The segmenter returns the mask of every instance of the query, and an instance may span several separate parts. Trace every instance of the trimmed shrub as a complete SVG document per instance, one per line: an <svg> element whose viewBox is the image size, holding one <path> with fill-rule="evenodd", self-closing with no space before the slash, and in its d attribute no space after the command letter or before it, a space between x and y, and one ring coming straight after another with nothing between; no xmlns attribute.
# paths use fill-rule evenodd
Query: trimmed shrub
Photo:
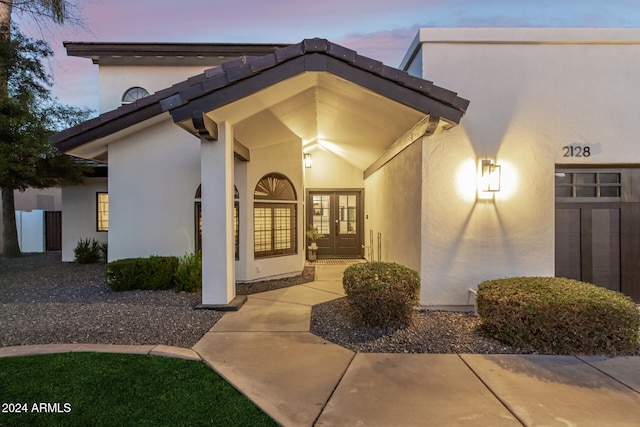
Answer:
<svg viewBox="0 0 640 427"><path fill-rule="evenodd" d="M202 259L201 252L195 252L197 253L186 254L179 259L179 264L175 272L174 278L176 285L176 292L184 291L187 292L198 292L202 287Z"/></svg>
<svg viewBox="0 0 640 427"><path fill-rule="evenodd" d="M101 248L102 248L101 244L93 238L88 238L84 239L80 239L74 249L74 253L75 261L80 264L84 264L97 263L103 259L102 252Z"/></svg>
<svg viewBox="0 0 640 427"><path fill-rule="evenodd" d="M124 259L111 262L107 264L107 282L113 291L123 291L136 289L149 290L159 290L168 289L174 286L174 273L178 265L178 258L170 256L166 257L158 256L154 256L147 258L138 258Z"/></svg>
<svg viewBox="0 0 640 427"><path fill-rule="evenodd" d="M564 278L540 277L521 277L482 282L478 287L477 306L485 329L496 338L513 346L528 349L542 353L561 354L583 354L630 355L635 353L640 342L640 312L634 302L625 295L587 283Z"/></svg>
<svg viewBox="0 0 640 427"><path fill-rule="evenodd" d="M419 276L417 272L399 264L383 262L355 263L344 270L343 284L352 315L357 323L366 326L384 328L406 326L410 323L414 305L418 304L418 295L420 284Z"/></svg>

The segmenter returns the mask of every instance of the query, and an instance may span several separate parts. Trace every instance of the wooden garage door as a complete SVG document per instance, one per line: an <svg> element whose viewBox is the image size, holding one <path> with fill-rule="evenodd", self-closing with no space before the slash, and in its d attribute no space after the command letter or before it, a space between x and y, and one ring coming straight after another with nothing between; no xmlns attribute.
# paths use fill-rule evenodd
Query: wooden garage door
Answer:
<svg viewBox="0 0 640 427"><path fill-rule="evenodd" d="M640 199L636 193L640 190L639 174L637 169L628 168L610 169L571 169L556 170L556 200L555 243L556 276L571 278L588 282L610 289L623 292L640 302L640 288L638 281L640 270L637 260L640 253Z"/></svg>
<svg viewBox="0 0 640 427"><path fill-rule="evenodd" d="M585 205L580 207L564 208L556 208L556 276L571 278L584 281L617 291L621 291L620 222L620 208L608 208Z"/></svg>

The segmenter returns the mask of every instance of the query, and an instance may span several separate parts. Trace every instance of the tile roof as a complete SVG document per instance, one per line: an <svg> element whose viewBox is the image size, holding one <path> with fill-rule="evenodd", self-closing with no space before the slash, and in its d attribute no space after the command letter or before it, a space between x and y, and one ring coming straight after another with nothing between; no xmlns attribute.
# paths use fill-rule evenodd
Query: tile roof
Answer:
<svg viewBox="0 0 640 427"><path fill-rule="evenodd" d="M458 123L468 107L469 101L458 97L456 93L438 86L429 81L412 76L404 71L384 65L382 62L359 55L354 51L323 39L313 38L281 48L268 55L257 57L246 56L225 63L165 89L70 128L51 137L49 141L64 152L119 131L168 111L176 122L189 118L192 110L209 111L253 93L258 90L306 71L327 71L362 85L423 112L427 114L433 114L452 123ZM244 86L236 84L251 80L259 77L259 81ZM232 87L233 91L222 95L223 90ZM381 86L380 81L391 83Z"/></svg>

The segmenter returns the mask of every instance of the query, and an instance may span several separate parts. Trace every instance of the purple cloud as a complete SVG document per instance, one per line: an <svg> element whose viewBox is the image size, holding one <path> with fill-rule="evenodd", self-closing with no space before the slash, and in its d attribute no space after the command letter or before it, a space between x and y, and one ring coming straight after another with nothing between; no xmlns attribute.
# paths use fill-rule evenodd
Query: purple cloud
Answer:
<svg viewBox="0 0 640 427"><path fill-rule="evenodd" d="M393 66L399 65L410 43L420 27L563 26L640 26L640 4L635 0L613 0L603 3L568 0L560 2L549 0L529 0L525 3L508 0L396 0L392 2L386 0L326 0L322 2L308 2L297 0L238 0L234 2L211 0L183 0L177 8L175 0L156 0L152 3L128 0L114 0L107 2L92 0L82 3L87 30L64 28L43 35L36 27L31 27L31 35L39 38L45 36L56 52L55 78L57 83L55 92L64 102L76 105L97 105L97 69L87 60L66 58L66 53L62 47L62 40L86 41L241 42L298 42L305 38L323 37ZM93 104L86 104L90 93L94 94Z"/></svg>

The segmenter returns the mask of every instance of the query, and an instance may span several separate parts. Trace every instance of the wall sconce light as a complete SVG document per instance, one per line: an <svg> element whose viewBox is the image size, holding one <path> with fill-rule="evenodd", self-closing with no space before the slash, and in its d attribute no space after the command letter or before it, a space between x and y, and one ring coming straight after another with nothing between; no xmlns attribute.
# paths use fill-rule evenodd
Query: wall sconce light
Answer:
<svg viewBox="0 0 640 427"><path fill-rule="evenodd" d="M311 168L312 164L312 158L310 153L304 153L304 166L307 168Z"/></svg>
<svg viewBox="0 0 640 427"><path fill-rule="evenodd" d="M493 163L489 160L482 160L482 191L487 192L495 192L500 191L500 184L501 166Z"/></svg>

